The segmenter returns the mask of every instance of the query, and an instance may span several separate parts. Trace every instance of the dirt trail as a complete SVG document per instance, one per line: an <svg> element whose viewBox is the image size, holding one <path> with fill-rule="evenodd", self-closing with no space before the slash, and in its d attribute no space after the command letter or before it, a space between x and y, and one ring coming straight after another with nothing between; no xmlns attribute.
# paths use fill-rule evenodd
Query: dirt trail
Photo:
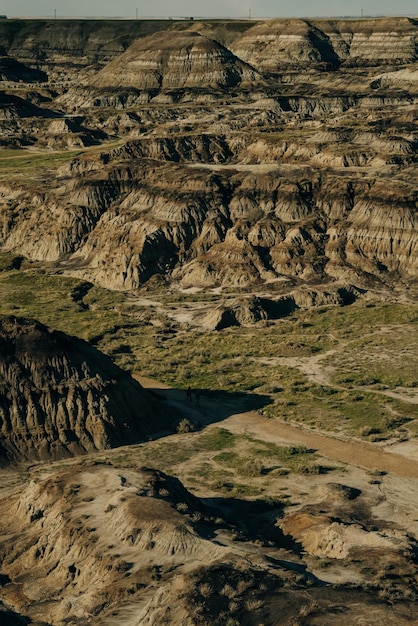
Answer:
<svg viewBox="0 0 418 626"><path fill-rule="evenodd" d="M222 425L236 433L244 433L264 440L277 441L282 440L315 449L321 456L372 471L379 471L396 474L403 477L418 478L418 462L396 453L388 452L372 444L356 441L349 441L332 436L318 433L306 428L293 426L287 423L262 417L256 412L249 412L231 416Z"/></svg>
<svg viewBox="0 0 418 626"><path fill-rule="evenodd" d="M245 434L265 441L303 445L316 451L320 455L328 459L344 463L375 472L385 472L395 474L401 477L418 478L418 460L411 459L397 453L386 451L374 444L358 441L349 440L327 434L322 434L304 427L295 426L277 419L271 419L261 416L257 411L249 411L235 414L231 406L231 415L217 424L237 434ZM201 402L201 407L186 405L183 391L179 390L174 396L167 396L167 401L184 404L188 414L200 421L211 425L210 415L218 415L221 403L203 398ZM136 374L135 378L146 388L156 390L172 390L169 386L154 380ZM201 420L204 415L209 418L205 420Z"/></svg>
<svg viewBox="0 0 418 626"><path fill-rule="evenodd" d="M406 403L414 404L418 404L418 388L398 388L391 390L376 389L375 387L362 385L361 387L357 386L348 387L331 382L332 376L334 369L332 366L323 364L322 362L341 351L341 347L317 355L305 357L273 357L256 360L269 365L282 365L295 368L305 375L312 382L316 384L336 389L349 391L358 390L364 393L369 393L382 395L396 399Z"/></svg>

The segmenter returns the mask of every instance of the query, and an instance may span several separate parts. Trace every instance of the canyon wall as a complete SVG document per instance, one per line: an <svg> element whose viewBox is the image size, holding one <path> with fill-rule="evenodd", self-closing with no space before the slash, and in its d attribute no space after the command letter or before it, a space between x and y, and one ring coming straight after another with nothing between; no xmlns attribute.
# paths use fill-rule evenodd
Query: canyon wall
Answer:
<svg viewBox="0 0 418 626"><path fill-rule="evenodd" d="M35 260L57 263L68 272L113 289L136 289L155 274L164 274L178 286L249 288L262 284L279 288L307 282L341 282L366 288L372 284L393 288L415 281L417 274L416 211L418 192L416 185L418 74L418 22L410 17L361 20L319 20L108 22L1 22L0 31L3 58L21 65L19 82L12 73L3 75L0 114L3 121L0 143L4 148L29 148L46 152L80 149L82 153L61 166L34 169L29 179L0 177L0 246Z"/></svg>

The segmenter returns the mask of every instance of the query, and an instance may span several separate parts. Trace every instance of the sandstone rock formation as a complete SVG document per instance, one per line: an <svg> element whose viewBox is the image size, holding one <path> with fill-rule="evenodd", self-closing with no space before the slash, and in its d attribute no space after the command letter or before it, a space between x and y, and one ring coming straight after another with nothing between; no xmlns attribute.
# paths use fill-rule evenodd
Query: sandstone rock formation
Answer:
<svg viewBox="0 0 418 626"><path fill-rule="evenodd" d="M191 517L193 513L203 518L204 507L176 480L158 471L146 470L119 470L108 464L96 465L61 472L54 477L32 482L21 495L9 513L8 520L13 519L13 534L1 546L2 572L13 582L2 590L1 595L8 605L23 615L29 610L32 619L45 620L52 624L62 624L69 620L93 619L95 623L102 623L113 615L112 611L123 612L127 602L136 614L135 619L140 620L147 601L173 578L173 572L179 575L185 562L215 561L227 553L226 549L204 539L195 529ZM2 530L6 518L2 509Z"/></svg>
<svg viewBox="0 0 418 626"><path fill-rule="evenodd" d="M377 559L380 552L387 560L387 555L391 554L391 560L395 562L399 560L400 556L409 551L412 555L414 547L410 545L407 537L401 533L391 530L383 532L369 532L356 523L347 524L333 519L326 515L314 515L307 513L300 513L287 517L281 525L283 532L292 536L296 541L300 542L308 553L321 558L329 557L336 559L362 559L373 553Z"/></svg>
<svg viewBox="0 0 418 626"><path fill-rule="evenodd" d="M143 90L176 89L199 87L232 87L242 82L250 83L260 77L256 71L236 57L227 49L195 32L172 32L168 37L166 32L161 32L139 40L130 46L127 51L104 68L91 83L92 86L121 88L134 87Z"/></svg>
<svg viewBox="0 0 418 626"><path fill-rule="evenodd" d="M207 314L202 321L202 325L206 328L213 330L220 330L227 327L237 325L251 325L261 320L267 319L267 314L263 306L263 302L258 297L251 297L248 299L234 299L231 303L219 305Z"/></svg>
<svg viewBox="0 0 418 626"><path fill-rule="evenodd" d="M235 347L228 371L255 357L266 373L244 383L256 393L268 393L275 402L268 417L298 418L300 398L315 398L310 425L321 423L319 396L326 396L333 429L347 402L354 413L382 392L396 441L405 436L415 397L410 388L389 405L390 391L354 381L340 386L342 375L322 377L329 361L355 363L348 348L374 340L372 309L364 342L350 327L333 336L327 311L311 329L309 346L297 337L310 315L296 310L349 304L360 298L417 299L417 20L402 18L366 20L164 21L0 20L0 149L0 200L0 246L11 281L27 281L27 271L72 275L113 290L142 291L127 294L137 332L147 331L145 354L168 360L155 364L154 372L178 368L178 379L192 370L213 369L218 387L226 382L222 362L213 365L202 341L198 358L175 354L204 330L222 330L231 325L249 326L237 347L233 330L204 340ZM90 345L26 319L10 317L0 319L0 462L3 466L0 500L0 622L6 624L119 626L275 623L326 626L337 623L409 626L416 617L416 506L416 480L362 471L362 462L331 468L327 462L290 470L275 462L283 444L306 443L307 429L297 429L253 412L240 415L248 394L224 393L225 401L202 391L202 401L182 405L183 392L166 388L164 405ZM170 400L188 426L225 418L234 446L218 448L216 431L178 433L161 441L144 441L171 429ZM264 359L261 346L284 324L271 322L295 311L292 336L283 336L283 351ZM390 363L389 337L399 332L391 316L390 329L379 323L370 360L383 354ZM179 481L156 469L162 461L205 501L193 496ZM258 456L249 475L238 467L250 450ZM413 350L402 327L399 357L404 360ZM245 357L245 338L251 336L251 347L268 326L259 348ZM330 435L329 447L349 443ZM121 339L106 333L107 348ZM285 364L301 373L287 375ZM110 450L137 441L142 445Z"/></svg>
<svg viewBox="0 0 418 626"><path fill-rule="evenodd" d="M210 173L184 166L120 159L116 153L108 156L107 163L89 158L62 171L60 188L33 190L3 185L2 235L1 242L4 248L38 260L60 261L65 258L72 273L110 288L136 289L153 275L172 272L172 277L184 286L249 286L282 278L317 281L335 279L363 287L368 285L371 277L389 283L398 277L413 279L417 271L415 192L412 183L392 181L391 191L377 179L359 184L354 175L343 181L332 174L324 174L320 179L306 171L303 186L297 179L299 173L274 171L259 176L235 171L233 177L221 170ZM73 181L73 173L82 169L86 172L82 178ZM180 184L183 188L180 195L176 190ZM192 154L199 154L196 146Z"/></svg>
<svg viewBox="0 0 418 626"><path fill-rule="evenodd" d="M328 483L321 486L312 492L310 505L301 506L298 511L290 513L277 522L284 534L290 536L301 545L307 554L323 559L329 558L344 562L373 561L375 569L381 571L390 570L394 578L401 573L408 575L417 549L416 539L395 525L373 517L367 501L359 490L337 483Z"/></svg>
<svg viewBox="0 0 418 626"><path fill-rule="evenodd" d="M306 302L318 284L335 282L337 287L392 289L417 280L416 206L417 101L416 61L417 22L410 18L364 20L270 20L259 22L140 22L123 24L111 44L104 45L112 25L73 22L38 26L36 39L33 24L19 22L14 33L1 23L5 52L27 66L29 55L48 73L49 83L35 93L5 91L0 100L2 146L36 146L41 150L76 149L111 139L119 145L81 155L46 178L40 173L12 185L4 177L0 199L0 246L33 259L63 264L66 271L113 289L137 289L154 275L166 275L177 287L252 289L258 287L285 292L308 283Z"/></svg>
<svg viewBox="0 0 418 626"><path fill-rule="evenodd" d="M19 20L10 27L11 20L0 22L0 35L3 48L9 55L29 63L40 60L49 73L60 75L63 62L69 62L79 68L98 63L102 65L121 54L137 40L158 33L169 32L173 35L184 32L197 32L231 49L239 58L251 57L251 64L258 67L256 57L264 64L273 64L277 58L276 67L290 65L298 67L302 65L317 66L323 62L330 62L368 65L375 64L408 63L416 59L416 19L399 17L361 20L308 20L218 21L170 22L146 20L113 22L88 20L56 21L32 21Z"/></svg>
<svg viewBox="0 0 418 626"><path fill-rule="evenodd" d="M264 555L242 535L239 544L231 540L228 524L218 517L216 521L211 512L177 480L160 471L143 468L121 468L104 459L82 463L31 481L20 495L0 499L0 557L1 563L0 596L0 616L6 624L46 623L56 626L87 621L94 626L113 624L166 624L192 626L203 621L220 626L232 618L243 624L254 624L254 618L275 624L279 610L290 624L303 614L327 624L335 620L335 606L344 607L344 615L358 619L367 615L368 624L375 626L395 619L397 624L406 626L414 611L412 603L401 603L389 606L379 600L374 592L343 585L334 589L305 572L284 549L281 558L271 557L271 549ZM402 562L406 572L409 563L403 557Z"/></svg>
<svg viewBox="0 0 418 626"><path fill-rule="evenodd" d="M396 30L392 31L393 21L388 19L380 19L331 21L299 20L268 20L256 25L234 41L230 48L241 58L250 61L257 69L274 73L283 71L284 67L296 68L307 67L338 68L342 63L346 66L366 66L409 63L418 59L416 49L417 33L415 20L407 18L396 18Z"/></svg>
<svg viewBox="0 0 418 626"><path fill-rule="evenodd" d="M52 330L33 320L13 317L2 317L0 321L0 462L59 458L139 441L168 426L168 417L164 416L156 403L129 374L116 367L110 359L83 341Z"/></svg>

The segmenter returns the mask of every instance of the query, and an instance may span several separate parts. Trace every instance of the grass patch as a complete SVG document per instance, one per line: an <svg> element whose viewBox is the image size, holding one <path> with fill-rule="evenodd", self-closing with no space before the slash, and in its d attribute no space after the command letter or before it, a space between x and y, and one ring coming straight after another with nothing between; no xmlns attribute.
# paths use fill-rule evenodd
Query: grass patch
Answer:
<svg viewBox="0 0 418 626"><path fill-rule="evenodd" d="M47 325L95 343L108 334L114 336L116 329L124 328L123 340L133 326L137 328L141 322L134 315L139 313L126 306L126 298L124 294L93 287L81 301L74 298L74 293L85 284L84 281L59 275L51 275L42 270L31 269L22 271L0 271L0 314L34 318ZM4 264L14 262L8 258L3 258Z"/></svg>
<svg viewBox="0 0 418 626"><path fill-rule="evenodd" d="M200 436L198 444L200 449L211 450L222 450L234 446L236 440L236 436L228 430L223 428L216 428L205 432Z"/></svg>
<svg viewBox="0 0 418 626"><path fill-rule="evenodd" d="M318 457L313 451L303 446L280 446L273 443L255 439L245 436L235 436L235 444L239 449L221 452L213 457L213 462L235 472L242 477L255 478L272 474L273 476L286 475L293 472L300 473L319 473Z"/></svg>
<svg viewBox="0 0 418 626"><path fill-rule="evenodd" d="M379 385L383 388L394 389L398 387L415 388L418 384L418 354L415 348L418 341L418 327L416 323L412 322L404 325L394 325L384 328L384 332L377 332L358 341L354 341L347 347L344 357L340 354L334 360L334 365L336 369L334 380L337 384L345 384L349 386L356 386Z"/></svg>
<svg viewBox="0 0 418 626"><path fill-rule="evenodd" d="M394 427L407 423L409 428L413 420L418 420L418 409L417 405L407 403L375 393L360 393L356 390L337 390L332 394L323 394L321 388L318 393L315 385L311 385L305 392L291 392L292 400L284 400L291 394L284 394L272 404L263 409L262 413L270 417L307 424L313 428L329 431L337 431L356 436L365 428L377 429L379 433L393 434Z"/></svg>
<svg viewBox="0 0 418 626"><path fill-rule="evenodd" d="M138 371L176 387L183 388L189 384L195 389L213 393L233 410L242 394L247 399L262 395L272 402L262 410L265 415L286 420L302 422L312 427L358 435L363 428L378 429L380 435L392 434L397 420L405 423L412 432L417 429L418 407L410 403L395 401L379 392L397 387L416 388L418 384L418 356L413 348L418 342L418 307L414 305L376 304L372 306L356 305L299 311L274 323L252 328L233 328L216 333L197 330L183 330L168 317L174 295L162 289L151 298L162 306L137 305L134 295L93 287L87 290L83 281L53 272L48 264L22 262L21 270L12 268L21 262L15 255L3 253L0 257L0 313L36 318L47 325L87 340L113 358L116 363L126 369ZM326 354L329 349L333 353L320 364L330 369L330 385L313 383L298 367L287 365L286 359L308 359ZM199 444L220 451L233 445L232 434L209 434Z"/></svg>
<svg viewBox="0 0 418 626"><path fill-rule="evenodd" d="M0 272L3 272L20 269L24 261L24 257L10 253L4 252L0 252Z"/></svg>
<svg viewBox="0 0 418 626"><path fill-rule="evenodd" d="M188 460L191 456L191 452L187 447L183 447L178 446L173 443L156 442L156 443L149 442L147 445L142 447L140 456L144 461L157 469L172 470L173 466L180 464Z"/></svg>
<svg viewBox="0 0 418 626"><path fill-rule="evenodd" d="M44 175L51 169L55 169L81 155L82 153L65 151L59 152L51 152L33 153L26 151L7 150L0 153L0 178L24 178L26 181L29 176L34 176L38 174Z"/></svg>

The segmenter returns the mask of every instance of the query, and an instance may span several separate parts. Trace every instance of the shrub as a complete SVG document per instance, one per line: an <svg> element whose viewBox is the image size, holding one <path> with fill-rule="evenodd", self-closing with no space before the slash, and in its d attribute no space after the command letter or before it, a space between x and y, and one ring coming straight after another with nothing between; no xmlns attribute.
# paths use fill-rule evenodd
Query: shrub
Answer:
<svg viewBox="0 0 418 626"><path fill-rule="evenodd" d="M359 434L364 437L376 434L378 434L382 431L378 428L364 425L360 429Z"/></svg>
<svg viewBox="0 0 418 626"><path fill-rule="evenodd" d="M195 431L195 424L187 418L183 418L179 423L177 427L176 431L178 434L182 434L189 433Z"/></svg>
<svg viewBox="0 0 418 626"><path fill-rule="evenodd" d="M241 467L240 473L246 476L251 477L255 477L259 476L263 473L263 469L264 469L263 465L259 459L250 459Z"/></svg>
<svg viewBox="0 0 418 626"><path fill-rule="evenodd" d="M296 469L297 473L302 474L306 474L317 475L321 473L321 469L320 466L314 464L310 464L302 463Z"/></svg>

